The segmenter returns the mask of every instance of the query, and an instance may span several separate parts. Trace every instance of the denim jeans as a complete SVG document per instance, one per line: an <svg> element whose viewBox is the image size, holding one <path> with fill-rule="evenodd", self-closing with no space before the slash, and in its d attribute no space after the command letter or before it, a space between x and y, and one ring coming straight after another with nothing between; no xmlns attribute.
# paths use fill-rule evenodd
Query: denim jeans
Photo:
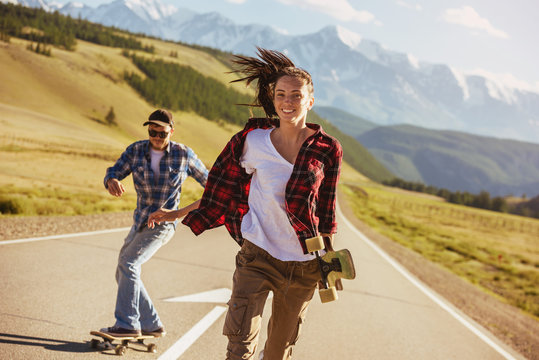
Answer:
<svg viewBox="0 0 539 360"><path fill-rule="evenodd" d="M116 322L115 326L127 329L153 331L163 325L151 300L141 280L141 266L153 256L161 246L165 245L170 240L174 233L175 229L173 224L164 224L160 225L156 225L154 229L144 226L138 230L134 224L126 238L123 246L120 251L116 275L118 286L115 314Z"/></svg>

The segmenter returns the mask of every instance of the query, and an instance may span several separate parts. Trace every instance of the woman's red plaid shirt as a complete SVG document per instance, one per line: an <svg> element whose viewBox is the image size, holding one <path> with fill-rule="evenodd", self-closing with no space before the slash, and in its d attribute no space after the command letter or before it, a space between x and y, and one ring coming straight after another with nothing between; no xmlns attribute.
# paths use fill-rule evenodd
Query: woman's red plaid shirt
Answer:
<svg viewBox="0 0 539 360"><path fill-rule="evenodd" d="M332 234L336 232L335 212L337 183L339 178L342 159L342 147L338 141L324 132L320 125L308 123L308 127L317 131L308 138L301 147L295 162L292 174L287 184L285 197L287 215L306 254L305 239L316 236L320 233ZM189 213L182 222L189 227L197 235L208 229L214 228L224 224L233 238L241 245L243 241L241 230L241 220L249 209L248 198L251 176L239 165L247 132L257 128L265 129L280 126L277 120L262 118L251 118L244 129L232 137L215 162L209 174L199 208Z"/></svg>

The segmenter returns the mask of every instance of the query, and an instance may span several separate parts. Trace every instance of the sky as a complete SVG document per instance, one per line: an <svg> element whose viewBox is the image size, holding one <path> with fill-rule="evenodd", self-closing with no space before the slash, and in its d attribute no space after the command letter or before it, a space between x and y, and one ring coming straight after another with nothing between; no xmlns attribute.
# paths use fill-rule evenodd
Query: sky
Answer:
<svg viewBox="0 0 539 360"><path fill-rule="evenodd" d="M376 41L388 49L409 54L420 62L443 63L467 74L473 73L494 78L513 86L539 92L539 20L539 0L329 0L159 0L165 4L171 4L178 8L185 8L201 13L216 11L238 24L259 24L271 26L290 35L314 33L329 25L339 25L360 35L365 39ZM74 0L94 7L113 0ZM57 0L54 2L67 3L69 0Z"/></svg>

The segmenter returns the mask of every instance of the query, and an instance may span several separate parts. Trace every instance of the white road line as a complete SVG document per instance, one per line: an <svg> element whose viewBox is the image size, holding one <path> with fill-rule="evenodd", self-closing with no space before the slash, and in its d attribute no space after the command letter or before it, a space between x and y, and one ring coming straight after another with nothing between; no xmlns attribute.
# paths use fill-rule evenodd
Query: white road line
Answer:
<svg viewBox="0 0 539 360"><path fill-rule="evenodd" d="M444 299L435 293L409 272L401 265L355 227L344 215L339 206L338 207L338 212L348 227L368 245L416 287L433 301L446 311L458 321L496 351L507 360L516 360L516 358L500 346L488 336L461 315L459 314L457 310Z"/></svg>
<svg viewBox="0 0 539 360"><path fill-rule="evenodd" d="M0 245L14 244L31 242L47 240L76 237L85 236L97 235L109 233L120 232L126 231L130 230L130 226L125 228L120 228L103 230L88 232L74 233L68 234L54 235L42 237L38 237L21 239L13 240L0 241Z"/></svg>
<svg viewBox="0 0 539 360"><path fill-rule="evenodd" d="M217 320L225 312L227 308L223 306L216 306L202 319L186 333L164 353L157 360L176 360Z"/></svg>

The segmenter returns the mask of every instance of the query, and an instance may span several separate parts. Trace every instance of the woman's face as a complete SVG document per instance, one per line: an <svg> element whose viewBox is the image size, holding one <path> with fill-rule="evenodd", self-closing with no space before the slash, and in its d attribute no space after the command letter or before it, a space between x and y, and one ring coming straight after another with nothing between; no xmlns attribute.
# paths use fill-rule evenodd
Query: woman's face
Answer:
<svg viewBox="0 0 539 360"><path fill-rule="evenodd" d="M286 121L294 123L305 121L307 113L312 107L314 103L314 98L309 92L309 88L302 79L287 75L280 78L275 85L274 94L274 106L277 114L281 121Z"/></svg>

